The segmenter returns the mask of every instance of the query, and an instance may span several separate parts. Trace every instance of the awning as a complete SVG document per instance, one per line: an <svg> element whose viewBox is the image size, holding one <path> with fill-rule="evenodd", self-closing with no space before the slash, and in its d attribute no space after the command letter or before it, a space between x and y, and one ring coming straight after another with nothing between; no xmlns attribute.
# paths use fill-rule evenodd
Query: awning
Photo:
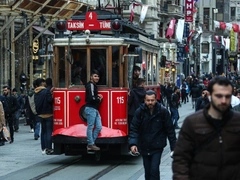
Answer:
<svg viewBox="0 0 240 180"><path fill-rule="evenodd" d="M48 30L47 29L45 30L45 28L40 26L32 26L33 29L37 30L39 32L41 33L42 31L44 31L42 34L44 35L54 36L55 34ZM45 31L44 30L45 30Z"/></svg>
<svg viewBox="0 0 240 180"><path fill-rule="evenodd" d="M71 16L79 14L86 11L86 9L88 5L86 3L80 2L76 0L30 0L32 1L26 0L16 0L9 8L10 11L19 12L19 13L24 12L29 15L43 15L51 19L53 18L62 19L67 19L71 18Z"/></svg>

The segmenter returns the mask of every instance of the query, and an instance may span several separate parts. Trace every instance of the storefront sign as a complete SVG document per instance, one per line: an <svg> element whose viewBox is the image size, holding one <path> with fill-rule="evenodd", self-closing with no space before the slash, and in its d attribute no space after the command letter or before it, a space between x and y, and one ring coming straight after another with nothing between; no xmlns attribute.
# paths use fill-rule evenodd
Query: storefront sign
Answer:
<svg viewBox="0 0 240 180"><path fill-rule="evenodd" d="M193 22L193 12L194 6L193 8L194 4L194 0L185 0L185 22Z"/></svg>

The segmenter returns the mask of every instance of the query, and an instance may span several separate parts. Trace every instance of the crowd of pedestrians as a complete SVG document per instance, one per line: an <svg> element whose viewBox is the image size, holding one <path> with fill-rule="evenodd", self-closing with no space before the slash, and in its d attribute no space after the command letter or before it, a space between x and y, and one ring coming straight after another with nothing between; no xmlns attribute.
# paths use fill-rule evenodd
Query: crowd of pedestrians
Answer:
<svg viewBox="0 0 240 180"><path fill-rule="evenodd" d="M161 98L159 103L156 99L156 92L152 91L145 91L145 97L136 95L139 90L135 88L131 89L129 95L129 109L136 109L131 111L131 117L129 135L129 148L132 155L139 155L139 151L142 156L145 173L145 179L160 179L159 168L162 150L166 146L165 142L167 138L170 144L171 156L173 159L173 179L210 179L220 179L220 177L225 177L222 179L240 179L238 171L239 167L238 158L234 158L230 153L231 149L235 149L233 153L240 152L238 148L234 148L236 143L240 140L239 136L235 136L238 132L234 130L234 124L238 124L237 121L240 115L235 111L240 111L240 79L235 72L226 77L224 75L218 76L211 74L206 74L201 77L190 76L182 80L182 84L178 87L173 83L168 82L164 84L160 84L161 92ZM178 109L182 104L190 101L191 98L191 108L197 112L186 118L181 129L178 125L179 114ZM180 134L175 147L175 133L174 129L180 129ZM143 102L133 108L132 102L134 98L134 102ZM220 149L217 148L217 141L220 144ZM157 138L165 141L158 142ZM226 148L221 145L227 143ZM165 132L165 137L160 135ZM159 121L156 121L156 116ZM135 77L135 84L137 78ZM209 174L208 172L214 172Z"/></svg>
<svg viewBox="0 0 240 180"><path fill-rule="evenodd" d="M0 119L1 123L0 128L0 146L4 146L6 141L3 137L2 130L3 126L7 126L10 132L10 144L14 142L14 132L19 132L19 121L22 116L26 121L25 125L30 127L30 132L34 134L33 139L38 140L41 136L41 145L43 154L53 154L52 142L53 122L53 99L52 94L53 90L52 83L52 79L48 78L45 80L41 78L37 78L33 83L33 88L28 91L29 92L24 93L23 89L20 89L21 93L18 93L18 89L16 88L11 89L9 86L3 86L3 93L0 97Z"/></svg>

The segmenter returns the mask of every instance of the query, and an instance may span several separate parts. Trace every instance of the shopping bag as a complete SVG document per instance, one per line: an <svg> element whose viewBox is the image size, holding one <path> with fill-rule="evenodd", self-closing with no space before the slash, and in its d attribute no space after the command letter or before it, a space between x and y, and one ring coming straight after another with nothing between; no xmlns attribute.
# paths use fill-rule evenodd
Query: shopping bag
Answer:
<svg viewBox="0 0 240 180"><path fill-rule="evenodd" d="M7 128L7 127L4 126L3 129L3 137L4 137L6 141L11 141L11 139L9 131Z"/></svg>

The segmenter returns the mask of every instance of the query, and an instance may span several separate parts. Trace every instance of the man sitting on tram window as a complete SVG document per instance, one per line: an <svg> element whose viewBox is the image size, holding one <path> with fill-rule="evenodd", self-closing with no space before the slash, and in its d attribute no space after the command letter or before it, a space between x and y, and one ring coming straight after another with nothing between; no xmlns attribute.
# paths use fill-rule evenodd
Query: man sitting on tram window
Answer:
<svg viewBox="0 0 240 180"><path fill-rule="evenodd" d="M96 151L101 149L95 145L95 141L97 138L102 128L101 117L99 113L98 109L103 97L101 94L98 94L98 88L96 84L99 82L99 72L96 70L91 71L90 80L86 85L86 97L85 101L86 101L85 113L87 117L87 144L88 142L87 150L90 151ZM95 125L95 129L94 127Z"/></svg>
<svg viewBox="0 0 240 180"><path fill-rule="evenodd" d="M136 84L138 77L139 79L139 77L141 73L141 68L138 66L134 66L133 69L133 79L132 88L136 88L137 86L137 82Z"/></svg>
<svg viewBox="0 0 240 180"><path fill-rule="evenodd" d="M112 63L112 87L118 87L119 85L119 71L118 60L113 60Z"/></svg>

